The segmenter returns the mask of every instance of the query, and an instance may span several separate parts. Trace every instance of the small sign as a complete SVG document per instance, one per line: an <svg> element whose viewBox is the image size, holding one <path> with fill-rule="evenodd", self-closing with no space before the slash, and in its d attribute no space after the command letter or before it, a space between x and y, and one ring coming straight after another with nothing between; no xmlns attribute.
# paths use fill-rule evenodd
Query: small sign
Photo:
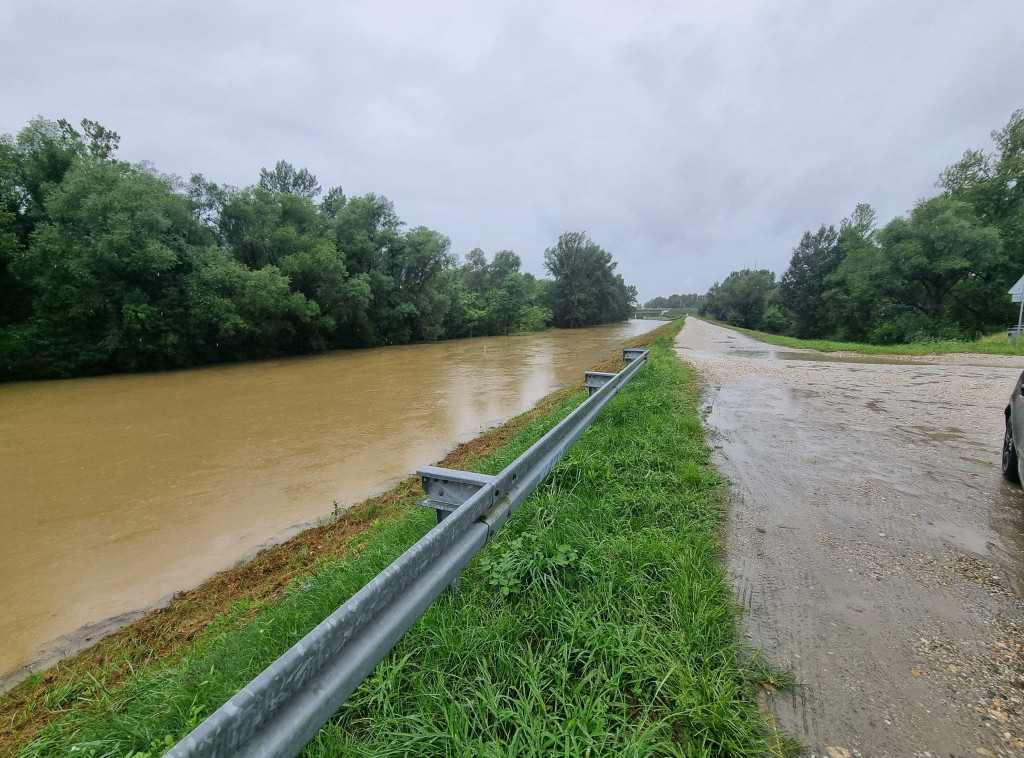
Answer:
<svg viewBox="0 0 1024 758"><path fill-rule="evenodd" d="M1024 302L1024 275L1010 289L1007 293L1011 295L1011 302Z"/></svg>

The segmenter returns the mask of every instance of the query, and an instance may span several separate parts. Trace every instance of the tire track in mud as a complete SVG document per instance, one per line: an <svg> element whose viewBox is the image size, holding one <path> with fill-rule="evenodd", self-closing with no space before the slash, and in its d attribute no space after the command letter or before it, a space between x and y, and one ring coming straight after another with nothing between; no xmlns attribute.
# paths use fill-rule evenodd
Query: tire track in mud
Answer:
<svg viewBox="0 0 1024 758"><path fill-rule="evenodd" d="M798 686L767 698L780 726L806 746L808 756L1024 756L1024 524L1024 493L1003 481L999 469L1003 406L1022 365L1019 359L1000 356L930 356L908 360L784 349L690 318L675 343L680 356L694 364L706 383L707 427L716 466L731 482L725 556L739 602L746 608L745 631L776 668L793 670Z"/></svg>

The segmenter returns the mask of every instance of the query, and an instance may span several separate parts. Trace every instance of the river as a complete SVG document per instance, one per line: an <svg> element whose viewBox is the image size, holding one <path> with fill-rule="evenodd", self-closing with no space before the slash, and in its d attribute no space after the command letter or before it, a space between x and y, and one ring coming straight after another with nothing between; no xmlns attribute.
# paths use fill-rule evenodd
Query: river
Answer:
<svg viewBox="0 0 1024 758"><path fill-rule="evenodd" d="M49 661L83 642L83 628L94 624L97 635L127 615L165 603L175 591L191 587L261 547L283 539L340 506L355 504L426 464L434 463L454 446L527 409L555 388L582 380L582 372L625 339L661 324L642 320L591 328L372 349L172 372L0 385L0 681L33 661Z"/></svg>

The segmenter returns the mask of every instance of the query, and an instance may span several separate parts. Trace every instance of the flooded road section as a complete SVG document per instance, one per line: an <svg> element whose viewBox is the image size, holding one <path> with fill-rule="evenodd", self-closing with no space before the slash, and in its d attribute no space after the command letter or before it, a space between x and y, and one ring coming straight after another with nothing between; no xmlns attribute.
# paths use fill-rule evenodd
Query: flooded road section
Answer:
<svg viewBox="0 0 1024 758"><path fill-rule="evenodd" d="M582 382L583 372L624 339L661 325L655 321L635 321L582 330L562 330L504 338L485 338L357 351L176 372L0 386L0 675L59 649L81 645L111 625L78 631L84 626L149 607L231 565L266 542L283 539L302 525L332 512L334 502L350 506L442 456L455 445L528 408L556 387Z"/></svg>
<svg viewBox="0 0 1024 758"><path fill-rule="evenodd" d="M679 355L693 363L706 382L707 424L716 466L731 481L726 546L727 567L746 611L745 630L777 670L794 672L796 688L765 695L780 727L799 740L812 756L1021 756L1024 744L1024 493L1000 477L1003 409L1023 364L1017 357L960 355L902 358L827 354L778 348L691 318L676 342Z"/></svg>

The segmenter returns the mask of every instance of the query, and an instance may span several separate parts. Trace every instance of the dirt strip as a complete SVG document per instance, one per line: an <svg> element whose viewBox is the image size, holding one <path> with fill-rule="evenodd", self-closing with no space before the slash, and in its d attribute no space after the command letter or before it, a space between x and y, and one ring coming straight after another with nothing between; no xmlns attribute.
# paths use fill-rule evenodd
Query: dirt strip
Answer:
<svg viewBox="0 0 1024 758"><path fill-rule="evenodd" d="M1022 366L1019 357L957 355L905 358L830 354L781 348L690 318L675 343L680 356L694 364L706 382L707 425L717 467L730 481L730 514L726 535L727 565L747 614L745 631L776 668L792 670L798 686L768 697L778 724L806 746L806 755L836 757L1024 756L1024 492L1001 479L1002 410Z"/></svg>

